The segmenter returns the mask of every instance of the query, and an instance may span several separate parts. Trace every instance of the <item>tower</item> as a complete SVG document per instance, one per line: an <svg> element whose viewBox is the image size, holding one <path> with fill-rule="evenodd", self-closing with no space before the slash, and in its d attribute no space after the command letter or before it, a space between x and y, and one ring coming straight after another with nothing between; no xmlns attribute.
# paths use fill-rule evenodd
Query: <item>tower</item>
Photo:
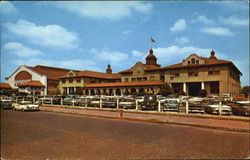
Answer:
<svg viewBox="0 0 250 160"><path fill-rule="evenodd" d="M159 65L157 63L157 59L155 55L153 53L152 47L149 51L149 54L146 58L146 65Z"/></svg>
<svg viewBox="0 0 250 160"><path fill-rule="evenodd" d="M112 74L112 70L110 66L110 64L108 64L106 71L106 73L111 74Z"/></svg>

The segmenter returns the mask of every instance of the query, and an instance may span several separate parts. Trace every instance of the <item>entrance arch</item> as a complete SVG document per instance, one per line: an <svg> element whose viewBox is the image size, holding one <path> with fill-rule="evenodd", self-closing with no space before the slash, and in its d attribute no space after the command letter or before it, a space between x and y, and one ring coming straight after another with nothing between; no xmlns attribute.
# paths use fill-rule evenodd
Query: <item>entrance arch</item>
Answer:
<svg viewBox="0 0 250 160"><path fill-rule="evenodd" d="M115 93L117 94L115 95L121 95L121 90L120 89L116 89Z"/></svg>

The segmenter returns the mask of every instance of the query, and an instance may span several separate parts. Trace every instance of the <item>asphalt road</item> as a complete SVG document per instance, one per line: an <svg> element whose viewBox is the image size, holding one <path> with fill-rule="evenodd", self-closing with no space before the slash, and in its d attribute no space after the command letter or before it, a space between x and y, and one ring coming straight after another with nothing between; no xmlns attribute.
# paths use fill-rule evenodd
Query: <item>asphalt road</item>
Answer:
<svg viewBox="0 0 250 160"><path fill-rule="evenodd" d="M196 159L221 158L229 159L236 158L245 158L249 157L249 134L245 133L233 132L180 126L161 124L129 121L90 117L77 115L53 113L49 112L23 112L7 110L1 110L1 157L5 159L99 159L177 159L196 158Z"/></svg>

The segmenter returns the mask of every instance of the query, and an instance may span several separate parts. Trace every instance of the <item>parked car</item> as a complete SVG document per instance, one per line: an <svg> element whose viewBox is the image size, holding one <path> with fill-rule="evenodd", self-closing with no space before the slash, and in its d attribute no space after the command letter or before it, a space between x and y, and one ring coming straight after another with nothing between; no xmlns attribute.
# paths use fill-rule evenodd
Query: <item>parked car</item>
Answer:
<svg viewBox="0 0 250 160"><path fill-rule="evenodd" d="M90 97L90 107L99 107L100 105L100 97Z"/></svg>
<svg viewBox="0 0 250 160"><path fill-rule="evenodd" d="M234 99L229 95L231 94L222 94L222 98L224 102L230 102Z"/></svg>
<svg viewBox="0 0 250 160"><path fill-rule="evenodd" d="M175 99L171 98L172 99L166 99L163 105L163 110L166 111L174 111L178 112L180 104L179 101L179 99Z"/></svg>
<svg viewBox="0 0 250 160"><path fill-rule="evenodd" d="M219 114L220 106L219 107L219 102L215 101L216 102L210 101L212 102L208 102L210 103L206 105L205 106L204 108L206 113L215 114ZM232 113L232 109L231 107L227 105L221 104L221 114L227 115L231 115Z"/></svg>
<svg viewBox="0 0 250 160"><path fill-rule="evenodd" d="M32 111L31 110L33 111L34 110L39 110L39 105L37 104L32 104L32 102L28 101L21 101L18 103L14 103L13 106L13 110L30 111L28 110Z"/></svg>
<svg viewBox="0 0 250 160"><path fill-rule="evenodd" d="M120 98L119 101L119 107L126 109L131 109L137 107L135 106L136 104L135 99L131 98Z"/></svg>
<svg viewBox="0 0 250 160"><path fill-rule="evenodd" d="M205 112L204 109L204 103L201 101L191 101L190 103L189 101L188 108L189 111L187 112L192 113L204 113Z"/></svg>
<svg viewBox="0 0 250 160"><path fill-rule="evenodd" d="M90 103L91 102L89 98L83 97L77 97L79 98L75 98L75 104L73 105L80 106L88 106Z"/></svg>
<svg viewBox="0 0 250 160"><path fill-rule="evenodd" d="M246 116L250 116L250 101L236 101L235 103L231 105L232 109L232 113L235 115Z"/></svg>
<svg viewBox="0 0 250 160"><path fill-rule="evenodd" d="M246 101L247 99L245 95L243 94L240 94L236 95L236 97L232 100L237 101Z"/></svg>
<svg viewBox="0 0 250 160"><path fill-rule="evenodd" d="M15 100L11 97L0 97L0 105L1 109L12 109L13 108L12 105L14 101Z"/></svg>
<svg viewBox="0 0 250 160"><path fill-rule="evenodd" d="M145 109L153 110L157 109L158 105L157 99L156 95L146 95L143 100L143 102L141 102L141 109L144 110L144 109L147 110Z"/></svg>
<svg viewBox="0 0 250 160"><path fill-rule="evenodd" d="M103 107L109 107L113 108L117 107L117 102L116 98L109 98L111 97L102 99L102 103Z"/></svg>

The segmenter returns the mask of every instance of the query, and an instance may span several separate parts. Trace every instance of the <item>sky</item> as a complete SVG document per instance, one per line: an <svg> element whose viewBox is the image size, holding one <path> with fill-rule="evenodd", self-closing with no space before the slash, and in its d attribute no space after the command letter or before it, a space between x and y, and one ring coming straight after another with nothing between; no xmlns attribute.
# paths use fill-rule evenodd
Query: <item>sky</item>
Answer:
<svg viewBox="0 0 250 160"><path fill-rule="evenodd" d="M114 72L119 72L130 68L138 61L145 63L145 58L150 48L152 47L161 67L179 63L193 53L197 54L198 56L209 57L212 49L216 52L216 58L232 61L244 75L241 78L242 86L249 85L249 1L241 1L126 1L117 2L113 1L90 1L86 2L78 1L46 1L42 2L28 1L16 2L18 1L8 1L0 2L1 6L1 82L4 82L5 77L9 77L20 65L27 65L32 66L41 65L80 70L90 70L94 71L105 72L108 63ZM151 36L157 43L150 43Z"/></svg>

